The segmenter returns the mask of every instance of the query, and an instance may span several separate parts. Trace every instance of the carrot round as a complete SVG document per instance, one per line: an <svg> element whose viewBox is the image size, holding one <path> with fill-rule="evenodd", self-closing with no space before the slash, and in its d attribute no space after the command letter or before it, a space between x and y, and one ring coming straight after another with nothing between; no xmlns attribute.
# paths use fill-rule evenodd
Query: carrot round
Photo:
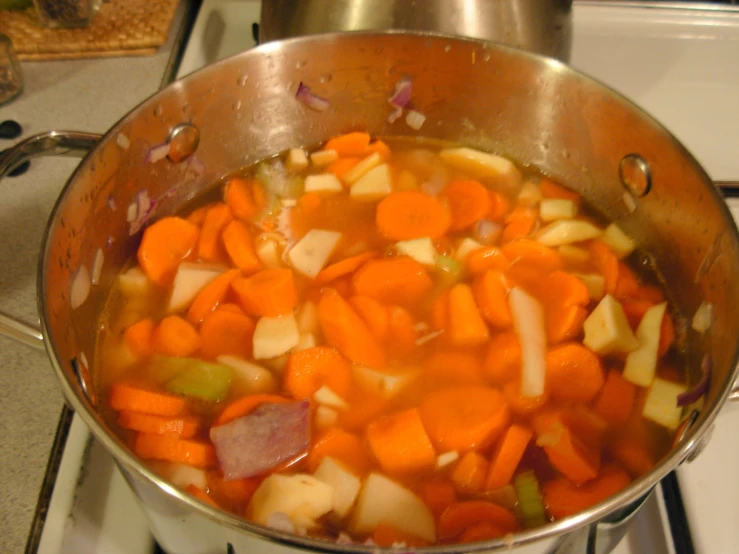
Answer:
<svg viewBox="0 0 739 554"><path fill-rule="evenodd" d="M153 350L153 335L156 324L152 318L145 318L128 327L124 333L124 339L129 348L137 358L144 358L149 356Z"/></svg>
<svg viewBox="0 0 739 554"><path fill-rule="evenodd" d="M505 225L501 237L501 241L503 244L528 237L534 232L538 220L536 216L532 214L533 215L523 215L512 220Z"/></svg>
<svg viewBox="0 0 739 554"><path fill-rule="evenodd" d="M597 355L587 348L577 343L566 343L549 350L546 355L546 377L547 389L555 399L574 402L588 402L596 396L603 386L605 378L601 362Z"/></svg>
<svg viewBox="0 0 739 554"><path fill-rule="evenodd" d="M201 355L208 359L214 359L219 356L229 354L247 358L251 356L252 350L252 341L255 325L251 318L245 315L231 312L227 310L217 309L205 317L200 328L201 348Z"/></svg>
<svg viewBox="0 0 739 554"><path fill-rule="evenodd" d="M473 524L466 528L456 539L460 544L490 540L502 537L509 533L506 529L498 525L484 521Z"/></svg>
<svg viewBox="0 0 739 554"><path fill-rule="evenodd" d="M507 401L512 412L520 417L527 417L541 408L546 405L549 399L549 394L545 391L542 395L534 397L524 396L521 395L521 383L519 379L515 379L508 382L503 386L502 391Z"/></svg>
<svg viewBox="0 0 739 554"><path fill-rule="evenodd" d="M497 191L489 190L488 194L489 194L490 209L488 215L489 218L501 224L510 210L510 202L507 197Z"/></svg>
<svg viewBox="0 0 739 554"><path fill-rule="evenodd" d="M369 394L363 394L351 399L349 409L343 410L339 413L339 425L348 431L357 432L363 431L367 424L381 414L388 407L388 400L380 396Z"/></svg>
<svg viewBox="0 0 739 554"><path fill-rule="evenodd" d="M365 151L364 155L367 156L372 154L376 152L380 155L383 160L386 161L390 159L392 153L388 145L383 141L378 139L368 145Z"/></svg>
<svg viewBox="0 0 739 554"><path fill-rule="evenodd" d="M615 369L608 370L608 372L603 386L594 403L594 409L601 417L613 425L621 425L627 421L633 409L637 390L635 385L623 378L621 372Z"/></svg>
<svg viewBox="0 0 739 554"><path fill-rule="evenodd" d="M364 475L369 469L371 464L362 440L356 435L337 428L331 428L322 434L309 446L307 458L307 467L312 473L317 469L324 457L328 456L342 463L359 476Z"/></svg>
<svg viewBox="0 0 739 554"><path fill-rule="evenodd" d="M223 425L233 420L249 414L262 404L267 403L283 403L290 402L291 400L281 396L266 394L256 394L245 396L232 402L224 408L214 421L213 427Z"/></svg>
<svg viewBox="0 0 739 554"><path fill-rule="evenodd" d="M379 523L376 527L373 533L372 538L375 544L380 547L392 547L398 544L403 544L408 548L429 546L429 543L423 539L397 529L385 523Z"/></svg>
<svg viewBox="0 0 739 554"><path fill-rule="evenodd" d="M366 155L366 151L370 141L370 135L366 132L355 131L336 136L329 139L323 146L322 150L335 150L340 157L362 157Z"/></svg>
<svg viewBox="0 0 739 554"><path fill-rule="evenodd" d="M214 499L208 495L208 493L204 490L191 483L186 486L186 492L199 500L214 507L218 508L220 507Z"/></svg>
<svg viewBox="0 0 739 554"><path fill-rule="evenodd" d="M203 260L213 262L223 261L225 258L225 253L223 245L221 242L221 234L223 230L233 219L233 214L230 207L226 204L222 203L217 203L208 208L207 212L203 221L198 243L198 257Z"/></svg>
<svg viewBox="0 0 739 554"><path fill-rule="evenodd" d="M109 403L112 408L119 411L127 411L164 416L174 416L179 414L187 407L184 398L168 394L143 389L135 386L119 383L115 383L110 387Z"/></svg>
<svg viewBox="0 0 739 554"><path fill-rule="evenodd" d="M392 240L408 240L418 238L429 237L433 239L443 236L449 229L452 223L450 212L446 205L438 199L416 191L401 191L390 194L378 204L376 214L376 222L377 228L381 235Z"/></svg>
<svg viewBox="0 0 739 554"><path fill-rule="evenodd" d="M453 503L443 512L439 518L437 533L440 540L451 540L458 536L466 529L475 524L485 522L496 525L510 532L518 530L518 522L514 514L501 506L484 500L470 500Z"/></svg>
<svg viewBox="0 0 739 554"><path fill-rule="evenodd" d="M433 353L426 359L422 367L425 375L448 382L454 382L462 384L482 384L483 380L482 363L479 356L471 352L459 350L445 349Z"/></svg>
<svg viewBox="0 0 739 554"><path fill-rule="evenodd" d="M596 269L604 278L604 292L607 294L613 294L616 289L619 271L619 261L617 257L607 245L601 241L597 240L593 240L589 245L589 259Z"/></svg>
<svg viewBox="0 0 739 554"><path fill-rule="evenodd" d="M450 207L452 223L449 230L456 231L467 229L479 220L485 218L490 210L490 197L487 188L479 182L474 180L454 180L445 187L441 194L442 198L446 199Z"/></svg>
<svg viewBox="0 0 739 554"><path fill-rule="evenodd" d="M173 356L188 356L198 350L201 345L201 339L196 329L186 320L179 316L173 315L165 318L161 321L154 331L153 338L154 349L163 354Z"/></svg>
<svg viewBox="0 0 739 554"><path fill-rule="evenodd" d="M137 252L137 258L141 267L150 279L159 286L165 286L170 285L181 261L186 258L197 245L200 230L197 226L180 217L164 217L146 228Z"/></svg>
<svg viewBox="0 0 739 554"><path fill-rule="evenodd" d="M540 269L543 272L548 273L561 268L563 264L560 254L554 249L546 246L532 239L521 238L517 240L506 243L500 248L506 257L513 263L530 265Z"/></svg>
<svg viewBox="0 0 739 554"><path fill-rule="evenodd" d="M379 340L384 340L387 336L390 325L390 317L389 310L383 305L375 299L364 296L352 296L349 301L351 305L354 309L364 321L374 336Z"/></svg>
<svg viewBox="0 0 739 554"><path fill-rule="evenodd" d="M499 247L492 246L475 249L467 256L466 263L468 271L474 275L478 275L490 270L506 270L509 266L511 261L503 252Z"/></svg>
<svg viewBox="0 0 739 554"><path fill-rule="evenodd" d="M199 324L207 314L211 312L223 301L230 287L232 281L242 273L237 269L233 269L223 273L217 277L200 290L189 308L186 316L189 321L194 324Z"/></svg>
<svg viewBox="0 0 739 554"><path fill-rule="evenodd" d="M382 416L368 425L366 431L366 435L370 448L384 471L394 474L414 472L432 467L435 461L435 452L420 416L417 407L404 411Z"/></svg>
<svg viewBox="0 0 739 554"><path fill-rule="evenodd" d="M576 338L581 332L583 323L588 315L586 308L590 300L587 288L582 281L573 275L563 271L557 270L549 274L540 286L541 290L540 295L545 313L545 322L548 340L549 344L555 344L563 341Z"/></svg>
<svg viewBox="0 0 739 554"><path fill-rule="evenodd" d="M326 386L343 399L347 398L352 386L350 365L342 355L332 348L317 346L292 353L289 357L284 377L284 385L287 391L294 397L298 399L310 398L321 387Z"/></svg>
<svg viewBox="0 0 739 554"><path fill-rule="evenodd" d="M247 225L242 221L238 220L234 220L225 225L222 234L223 244L228 255L234 265L247 275L257 272L262 266L258 258L254 249L252 234Z"/></svg>
<svg viewBox="0 0 739 554"><path fill-rule="evenodd" d="M298 299L292 271L288 269L277 269L273 268L263 270L249 277L242 277L234 279L231 283L231 287L238 299L239 303L246 313L259 316L274 317L290 314L297 304Z"/></svg>
<svg viewBox="0 0 739 554"><path fill-rule="evenodd" d="M515 424L510 426L503 436L499 445L491 460L487 477L486 484L486 489L496 489L504 486L510 483L528 445L533 435L533 431L526 427Z"/></svg>
<svg viewBox="0 0 739 554"><path fill-rule="evenodd" d="M437 516L441 514L447 507L457 501L457 493L455 487L451 482L443 480L424 480L421 486L420 495L422 499L433 513Z"/></svg>
<svg viewBox="0 0 739 554"><path fill-rule="evenodd" d="M404 257L370 260L357 270L352 279L352 284L356 294L370 297L385 304L410 305L418 302L430 292L433 286L433 282L422 265L410 258Z"/></svg>
<svg viewBox="0 0 739 554"><path fill-rule="evenodd" d="M552 465L572 482L578 484L585 483L597 477L600 467L600 451L589 448L576 437L565 424L562 412L558 411L541 413L533 418L533 425L537 438L537 445L543 449Z"/></svg>
<svg viewBox="0 0 739 554"><path fill-rule="evenodd" d="M335 175L340 178L348 171L358 164L362 159L358 157L342 157L329 164L326 168L326 171Z"/></svg>
<svg viewBox="0 0 739 554"><path fill-rule="evenodd" d="M210 444L188 439L179 439L174 437L139 433L135 439L133 449L136 454L143 459L154 459L189 465L201 468L215 467L217 461L214 447Z"/></svg>
<svg viewBox="0 0 739 554"><path fill-rule="evenodd" d="M510 284L502 272L497 270L488 270L474 281L472 286L476 302L483 318L492 325L499 328L511 328L513 321L507 298L508 292L511 289Z"/></svg>
<svg viewBox="0 0 739 554"><path fill-rule="evenodd" d="M368 251L336 262L328 266L319 272L315 279L316 284L326 284L336 279L352 273L367 261L377 256L376 252Z"/></svg>
<svg viewBox="0 0 739 554"><path fill-rule="evenodd" d="M513 380L520 378L522 359L521 347L516 333L512 331L508 331L494 336L489 344L488 351L484 364L485 373L490 382L497 385L502 385Z"/></svg>
<svg viewBox="0 0 739 554"><path fill-rule="evenodd" d="M547 178L541 178L539 184L539 190L544 198L563 199L571 200L579 205L581 198L579 194L564 187Z"/></svg>
<svg viewBox="0 0 739 554"><path fill-rule="evenodd" d="M150 434L165 435L169 435L181 438L189 438L195 435L199 427L199 421L196 417L186 416L170 417L123 410L118 413L117 422L121 427Z"/></svg>
<svg viewBox="0 0 739 554"><path fill-rule="evenodd" d="M629 475L623 470L615 466L604 467L600 477L584 485L576 486L565 479L559 478L543 484L542 489L542 494L550 515L557 519L563 518L580 512L602 501L626 488L631 482Z"/></svg>
<svg viewBox="0 0 739 554"><path fill-rule="evenodd" d="M487 342L489 335L487 326L481 315L475 300L472 290L469 285L461 283L453 286L449 292L448 333L450 341L457 346L474 346Z"/></svg>
<svg viewBox="0 0 739 554"><path fill-rule="evenodd" d="M416 343L418 336L414 319L410 312L401 306L390 306L387 310L389 315L388 334L387 342L388 348L391 353L401 357L410 354L416 347Z"/></svg>
<svg viewBox="0 0 739 554"><path fill-rule="evenodd" d="M432 392L427 395L420 405L420 413L425 427L433 443L442 451L466 451L486 448L498 437L510 420L510 411L504 398L498 390L486 387L469 385L452 387Z"/></svg>
<svg viewBox="0 0 739 554"><path fill-rule="evenodd" d="M262 188L261 183L255 179L235 178L231 178L227 183L224 189L224 200L230 207L236 217L243 220L252 218L258 214L264 207L263 200L264 194L262 190L257 190Z"/></svg>
<svg viewBox="0 0 739 554"><path fill-rule="evenodd" d="M462 493L472 493L480 491L484 488L488 471L488 460L481 454L475 451L471 451L464 454L455 466L451 474L451 478L457 490Z"/></svg>

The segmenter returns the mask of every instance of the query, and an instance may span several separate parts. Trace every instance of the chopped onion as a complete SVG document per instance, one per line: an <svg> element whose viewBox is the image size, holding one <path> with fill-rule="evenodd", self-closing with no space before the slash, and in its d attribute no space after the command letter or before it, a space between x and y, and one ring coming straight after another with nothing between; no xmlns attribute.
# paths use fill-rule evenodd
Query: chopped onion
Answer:
<svg viewBox="0 0 739 554"><path fill-rule="evenodd" d="M413 110L409 110L405 118L406 124L410 127L415 130L419 130L423 125L427 117L420 112Z"/></svg>
<svg viewBox="0 0 739 554"><path fill-rule="evenodd" d="M165 158L169 153L170 147L169 143L164 143L150 148L146 155L145 160L146 163L155 163Z"/></svg>
<svg viewBox="0 0 739 554"><path fill-rule="evenodd" d="M295 98L310 108L314 110L322 112L328 109L331 104L328 100L317 95L311 91L310 87L301 82L300 82Z"/></svg>
<svg viewBox="0 0 739 554"><path fill-rule="evenodd" d="M280 512L273 512L268 518L267 522L267 526L273 529L289 533L295 533L295 525L287 514Z"/></svg>
<svg viewBox="0 0 739 554"><path fill-rule="evenodd" d="M691 322L691 327L696 331L702 334L709 330L712 324L713 318L713 304L703 301L696 311Z"/></svg>
<svg viewBox="0 0 739 554"><path fill-rule="evenodd" d="M538 301L519 287L513 287L510 292L508 299L514 323L514 327L520 343L522 355L521 382L521 396L526 397L537 397L544 394L546 370L545 360L546 344L546 336L543 310Z"/></svg>
<svg viewBox="0 0 739 554"><path fill-rule="evenodd" d="M84 303L89 294L91 286L90 274L85 266L81 266L76 273L72 281L70 291L70 305L72 309L76 309Z"/></svg>
<svg viewBox="0 0 739 554"><path fill-rule="evenodd" d="M415 341L415 345L420 346L438 337L444 333L444 329L438 330L427 334L420 337Z"/></svg>
<svg viewBox="0 0 739 554"><path fill-rule="evenodd" d="M677 406L683 406L691 404L696 401L708 391L709 386L712 373L712 358L707 354L702 358L701 369L701 377L697 383L690 389L677 396Z"/></svg>
<svg viewBox="0 0 739 554"><path fill-rule="evenodd" d="M478 221L473 228L473 238L483 245L491 245L496 243L500 237L503 229L501 225L491 220L484 219Z"/></svg>
<svg viewBox="0 0 739 554"><path fill-rule="evenodd" d="M134 219L129 219L130 225L129 235L132 235L138 232L144 225L153 211L156 205L156 203L150 199L146 190L143 190L138 192L133 204L136 206ZM131 207L130 205L128 214L130 217L131 211Z"/></svg>
<svg viewBox="0 0 739 554"><path fill-rule="evenodd" d="M192 171L196 176L202 176L205 171L205 163L197 157L192 156L189 163L188 167L188 171Z"/></svg>
<svg viewBox="0 0 739 554"><path fill-rule="evenodd" d="M117 134L116 138L116 142L123 150L127 150L130 146L130 141L128 137L123 133L121 132Z"/></svg>
<svg viewBox="0 0 739 554"><path fill-rule="evenodd" d="M403 112L403 108L397 107L390 113L387 119L388 123L393 123L402 116Z"/></svg>
<svg viewBox="0 0 739 554"><path fill-rule="evenodd" d="M624 203L628 209L629 213L633 213L637 207L636 202L632 195L627 191L625 191L622 196Z"/></svg>
<svg viewBox="0 0 739 554"><path fill-rule="evenodd" d="M117 204L112 194L110 194L107 199L107 205L110 210L114 212L117 210Z"/></svg>
<svg viewBox="0 0 739 554"><path fill-rule="evenodd" d="M104 255L102 249L98 248L96 252L94 257L92 269L91 284L96 286L99 282L101 273L104 261Z"/></svg>
<svg viewBox="0 0 739 554"><path fill-rule="evenodd" d="M395 86L395 89L388 101L393 107L403 109L401 108L406 108L410 100L412 89L412 81L407 77L402 77Z"/></svg>

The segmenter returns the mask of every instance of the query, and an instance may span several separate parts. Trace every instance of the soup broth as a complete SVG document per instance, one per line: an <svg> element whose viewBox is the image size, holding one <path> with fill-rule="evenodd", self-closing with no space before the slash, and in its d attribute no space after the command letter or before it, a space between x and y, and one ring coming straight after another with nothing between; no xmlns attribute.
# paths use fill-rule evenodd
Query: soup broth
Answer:
<svg viewBox="0 0 739 554"><path fill-rule="evenodd" d="M202 501L264 525L331 540L416 546L492 539L572 515L611 496L648 471L664 456L683 413L677 399L686 389L682 357L675 345L674 312L656 276L636 262L634 241L561 184L499 156L438 142L391 138L380 140L359 132L336 137L311 152L299 148L234 173L180 214L151 223L144 232L138 253L112 290L98 345L96 374L108 422L150 468Z"/></svg>

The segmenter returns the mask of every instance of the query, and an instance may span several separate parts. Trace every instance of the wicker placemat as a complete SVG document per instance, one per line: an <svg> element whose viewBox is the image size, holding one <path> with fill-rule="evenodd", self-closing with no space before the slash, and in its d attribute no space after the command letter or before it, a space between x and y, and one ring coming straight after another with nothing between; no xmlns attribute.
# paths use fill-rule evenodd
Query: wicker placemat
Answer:
<svg viewBox="0 0 739 554"><path fill-rule="evenodd" d="M165 42L178 5L181 0L111 0L102 3L99 10L88 27L80 29L50 29L41 26L33 8L0 12L0 31L10 37L20 60L49 60L138 55L151 55Z"/></svg>

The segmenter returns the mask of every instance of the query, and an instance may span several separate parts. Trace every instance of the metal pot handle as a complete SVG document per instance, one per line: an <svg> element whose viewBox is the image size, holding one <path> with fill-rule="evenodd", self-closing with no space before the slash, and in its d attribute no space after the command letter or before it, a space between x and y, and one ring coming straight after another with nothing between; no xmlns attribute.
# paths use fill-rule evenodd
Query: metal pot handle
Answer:
<svg viewBox="0 0 739 554"><path fill-rule="evenodd" d="M102 135L91 133L68 131L50 131L32 136L15 145L0 155L0 180L16 167L31 158L43 156L66 156L83 157L93 148L100 139ZM0 335L4 335L27 345L40 349L44 349L44 342L43 335L38 327L26 324L14 317L0 312Z"/></svg>

